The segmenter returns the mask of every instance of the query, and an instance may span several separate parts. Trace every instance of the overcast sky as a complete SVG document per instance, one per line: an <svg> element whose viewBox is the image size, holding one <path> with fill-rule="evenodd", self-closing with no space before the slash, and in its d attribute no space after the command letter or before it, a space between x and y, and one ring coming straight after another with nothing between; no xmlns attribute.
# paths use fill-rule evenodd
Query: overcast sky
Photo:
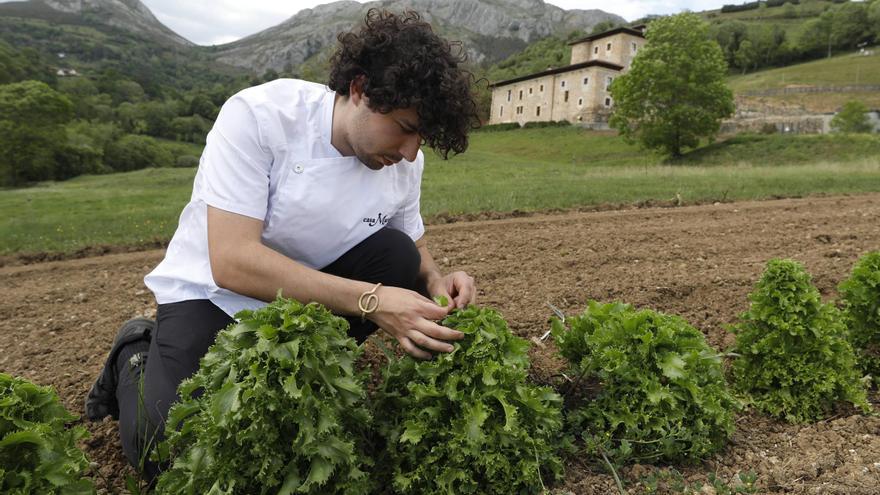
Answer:
<svg viewBox="0 0 880 495"><path fill-rule="evenodd" d="M200 45L207 45L227 43L281 23L302 9L330 2L325 0L173 0L142 0L160 21L182 36ZM595 0L545 0L545 2L567 9L599 9L619 15L630 21L651 14L664 14L675 13L685 10L699 11L719 8L726 3L742 3L747 0L615 0L611 2Z"/></svg>

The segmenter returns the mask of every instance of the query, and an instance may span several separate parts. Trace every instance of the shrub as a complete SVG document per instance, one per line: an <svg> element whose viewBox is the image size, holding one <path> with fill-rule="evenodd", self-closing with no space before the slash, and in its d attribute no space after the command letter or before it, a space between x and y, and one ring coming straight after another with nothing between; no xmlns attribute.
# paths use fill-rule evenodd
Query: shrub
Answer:
<svg viewBox="0 0 880 495"><path fill-rule="evenodd" d="M488 125L484 125L475 130L477 132L494 132L514 130L520 129L521 127L518 123L512 122L514 123L505 123Z"/></svg>
<svg viewBox="0 0 880 495"><path fill-rule="evenodd" d="M571 123L563 120L564 121L542 121L528 122L523 125L522 128L536 128L559 127L567 127L571 126Z"/></svg>
<svg viewBox="0 0 880 495"><path fill-rule="evenodd" d="M95 174L107 171L101 161L102 150L88 145L89 144L69 142L58 146L54 152L55 166L53 177L56 180L66 180L84 174Z"/></svg>
<svg viewBox="0 0 880 495"><path fill-rule="evenodd" d="M734 430L733 416L738 404L730 394L724 379L720 356L706 344L703 335L679 317L648 310L636 310L628 304L590 302L581 316L553 321L552 333L561 353L571 365L574 376L580 377L572 387L588 384L586 394L574 387L582 396L572 404L567 404L566 428L583 440L589 450L606 454L617 463L669 461L705 458L722 447Z"/></svg>
<svg viewBox="0 0 880 495"><path fill-rule="evenodd" d="M174 458L173 466L159 477L157 493L298 493L313 494L346 493L370 493L372 486L363 470L371 464L362 450L370 416L364 405L364 375L354 371L354 361L362 350L346 334L348 323L315 303L306 305L281 297L258 311L242 311L235 315L239 322L220 332L215 343L201 360L199 371L180 385L178 390L182 400L171 409L166 427L167 441L160 444L156 459ZM192 397L199 388L205 391L200 397Z"/></svg>
<svg viewBox="0 0 880 495"><path fill-rule="evenodd" d="M104 152L104 163L115 171L127 171L138 170L151 167L170 167L173 163L172 155L153 138L139 135L126 135L118 140L107 145Z"/></svg>
<svg viewBox="0 0 880 495"><path fill-rule="evenodd" d="M83 452L76 447L77 441L87 436L86 430L79 426L68 429L64 425L77 419L64 408L55 392L49 387L43 387L0 372L0 493L13 495L36 494L86 494L95 492L92 482L81 476L88 466L88 461Z"/></svg>
<svg viewBox="0 0 880 495"><path fill-rule="evenodd" d="M837 132L848 133L868 133L872 131L873 127L867 114L868 109L863 103L854 100L846 102L841 110L832 119L830 124L832 129Z"/></svg>
<svg viewBox="0 0 880 495"><path fill-rule="evenodd" d="M175 163L175 167L180 168L189 168L198 167L200 162L199 158L195 156L189 155L182 155L177 157Z"/></svg>
<svg viewBox="0 0 880 495"><path fill-rule="evenodd" d="M749 296L750 308L740 316L741 322L732 329L737 334L735 347L740 356L733 364L733 373L737 387L751 396L751 401L759 410L790 422L801 422L820 419L828 414L836 403L846 401L867 411L869 407L864 388L856 371L854 353L846 338L846 330L840 312L831 304L823 304L817 289L813 286L809 275L800 264L792 260L770 260L754 291Z"/></svg>
<svg viewBox="0 0 880 495"><path fill-rule="evenodd" d="M761 134L774 134L778 132L777 126L775 124L767 122L767 123L762 124L760 131Z"/></svg>
<svg viewBox="0 0 880 495"><path fill-rule="evenodd" d="M850 340L856 352L860 368L866 373L871 374L876 384L880 373L880 251L873 251L863 256L856 264L849 279L840 284L838 290L842 297L845 318L849 329Z"/></svg>
<svg viewBox="0 0 880 495"><path fill-rule="evenodd" d="M390 470L388 483L398 494L482 494L541 493L544 482L561 477L562 463L554 450L561 427L561 398L549 388L531 385L526 382L528 362L526 341L511 334L506 323L495 310L470 306L465 309L453 311L443 322L445 326L459 330L467 336L455 343L453 352L440 354L430 361L420 361L407 357L392 361L384 370L384 381L377 393L375 416L381 437L386 441L386 459L379 460L378 465Z"/></svg>

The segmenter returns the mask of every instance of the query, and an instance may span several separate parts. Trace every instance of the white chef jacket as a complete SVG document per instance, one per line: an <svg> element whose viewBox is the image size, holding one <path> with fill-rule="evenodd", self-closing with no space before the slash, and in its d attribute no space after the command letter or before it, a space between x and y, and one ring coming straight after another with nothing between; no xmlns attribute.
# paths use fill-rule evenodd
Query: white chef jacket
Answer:
<svg viewBox="0 0 880 495"><path fill-rule="evenodd" d="M207 233L207 205L263 221L262 243L310 268L321 269L384 226L396 228L416 240L424 234L424 227L420 213L420 186L425 157L420 150L414 163L406 161L378 170L369 169L355 157L343 157L330 143L335 92L323 85L291 79L280 79L241 91L225 102L209 135L195 179L191 199L181 214L178 227L167 249L165 259L143 279L160 304L196 299L209 299L230 316L244 309L257 309L267 303L218 287L214 281L209 260Z"/></svg>

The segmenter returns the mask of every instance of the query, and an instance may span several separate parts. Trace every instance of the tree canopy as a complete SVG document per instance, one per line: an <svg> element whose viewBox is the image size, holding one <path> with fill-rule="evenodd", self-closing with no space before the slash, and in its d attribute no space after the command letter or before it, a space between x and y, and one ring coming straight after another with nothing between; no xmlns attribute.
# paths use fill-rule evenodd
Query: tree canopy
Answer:
<svg viewBox="0 0 880 495"><path fill-rule="evenodd" d="M830 124L832 129L837 132L850 133L867 133L873 131L873 126L867 115L868 109L862 102L853 100L844 104L840 112L835 115Z"/></svg>
<svg viewBox="0 0 880 495"><path fill-rule="evenodd" d="M73 106L68 98L54 90L45 83L37 81L25 81L11 84L0 85L0 174L3 178L3 183L14 186L20 185L26 182L43 178L46 170L52 170L54 166L54 151L57 143L65 140L64 126L72 117Z"/></svg>
<svg viewBox="0 0 880 495"><path fill-rule="evenodd" d="M659 149L674 156L681 156L683 148L696 147L701 137L711 137L718 131L721 119L732 115L734 108L732 93L725 83L726 65L720 46L708 36L708 25L691 12L655 20L646 32L647 44L634 59L630 71L614 80L610 90L616 104L610 122L629 141L638 141L646 148Z"/></svg>

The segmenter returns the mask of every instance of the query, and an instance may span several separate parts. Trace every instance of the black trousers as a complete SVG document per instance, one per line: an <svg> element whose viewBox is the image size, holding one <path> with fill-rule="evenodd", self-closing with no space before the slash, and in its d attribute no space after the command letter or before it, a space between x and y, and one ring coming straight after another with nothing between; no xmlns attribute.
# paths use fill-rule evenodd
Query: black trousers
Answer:
<svg viewBox="0 0 880 495"><path fill-rule="evenodd" d="M122 370L117 395L120 411L119 430L124 453L131 465L140 470L149 482L153 483L163 466L148 459L156 444L164 438L165 421L172 403L178 401L177 386L197 371L200 359L214 342L217 334L235 320L208 300L190 300L175 303L159 305L157 311L157 327L152 337L145 369L140 378ZM405 233L384 227L321 271L351 279L417 290L416 281L421 258L412 240ZM350 325L349 334L361 343L378 328L371 321L361 322L360 317L347 317Z"/></svg>

